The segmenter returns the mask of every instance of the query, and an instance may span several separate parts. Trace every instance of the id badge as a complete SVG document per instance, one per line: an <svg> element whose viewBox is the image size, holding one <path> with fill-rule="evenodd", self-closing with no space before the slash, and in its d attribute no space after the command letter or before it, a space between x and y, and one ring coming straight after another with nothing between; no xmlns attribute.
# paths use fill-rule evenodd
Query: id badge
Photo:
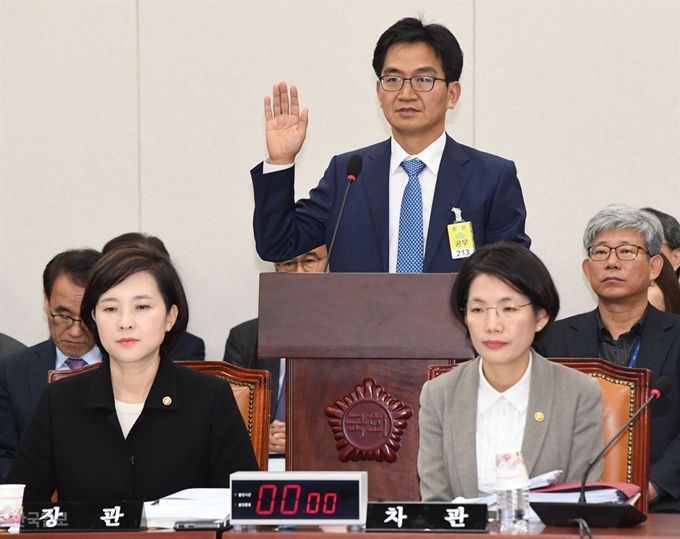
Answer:
<svg viewBox="0 0 680 539"><path fill-rule="evenodd" d="M475 247L472 226L471 222L461 220L453 223L447 226L452 258L453 260L467 258L475 252Z"/></svg>

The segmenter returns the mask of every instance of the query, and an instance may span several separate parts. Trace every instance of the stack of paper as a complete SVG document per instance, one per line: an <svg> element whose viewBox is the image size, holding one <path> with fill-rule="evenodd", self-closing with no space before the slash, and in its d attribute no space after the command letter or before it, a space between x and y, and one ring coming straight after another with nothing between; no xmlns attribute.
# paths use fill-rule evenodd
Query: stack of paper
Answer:
<svg viewBox="0 0 680 539"><path fill-rule="evenodd" d="M530 490L540 489L557 483L562 474L562 470L553 470L553 471L545 473L530 479Z"/></svg>
<svg viewBox="0 0 680 539"><path fill-rule="evenodd" d="M199 520L224 520L230 516L230 489L216 488L201 488L184 490L160 499L144 503L144 511L142 524L148 528L173 528L175 523Z"/></svg>
<svg viewBox="0 0 680 539"><path fill-rule="evenodd" d="M562 473L559 469L531 479L529 502L556 502L577 503L580 495L580 483L569 483L555 484ZM586 488L586 502L591 503L605 503L610 502L634 504L640 496L640 487L629 483L603 482L588 482ZM456 498L452 502L469 503L483 503L488 505L491 512L496 510L497 497L495 493L483 497L468 499L461 497ZM539 516L531 509L529 515L530 521L540 522Z"/></svg>
<svg viewBox="0 0 680 539"><path fill-rule="evenodd" d="M627 483L607 482L589 482L586 486L586 501L589 503L634 503L640 492L640 488L636 485ZM536 490L530 492L529 498L530 502L561 502L574 503L579 502L581 483L564 483Z"/></svg>

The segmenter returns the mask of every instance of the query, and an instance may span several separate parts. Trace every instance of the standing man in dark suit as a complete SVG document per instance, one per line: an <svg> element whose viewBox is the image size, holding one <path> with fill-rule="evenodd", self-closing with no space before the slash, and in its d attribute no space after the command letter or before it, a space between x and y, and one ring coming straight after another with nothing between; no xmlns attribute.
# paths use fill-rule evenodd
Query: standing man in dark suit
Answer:
<svg viewBox="0 0 680 539"><path fill-rule="evenodd" d="M363 159L363 168L348 197L344 215L331 258L333 272L456 272L475 247L503 240L515 241L529 247L531 241L524 231L526 211L514 163L457 143L445 133L446 112L455 107L461 94L460 76L463 64L463 55L457 40L449 30L438 24L424 25L419 19L407 18L399 21L382 34L376 46L373 58L377 96L385 117L392 129L392 139L334 157L320 182L307 198L294 203L294 162L305 140L308 121L308 109L300 111L297 88L282 82L274 86L272 99L265 97L266 140L269 157L251 171L255 197L254 230L258 254L265 260L283 261L308 251L321 243L330 244L347 184L347 166L350 156L357 154ZM351 80L328 82L352 87Z"/></svg>
<svg viewBox="0 0 680 539"><path fill-rule="evenodd" d="M80 310L84 290L91 270L102 255L94 249L66 251L54 257L47 265L43 273L44 302L43 306L51 336L48 340L0 359L0 483L4 482L15 454L20 439L47 380L47 372L52 369L70 369L101 362L102 358L100 351L95 345L94 338L82 322Z"/></svg>
<svg viewBox="0 0 680 539"><path fill-rule="evenodd" d="M285 392L282 392L285 370L285 359L276 358L272 359L258 359L258 318L241 323L231 329L226 343L224 361L239 366L254 369L267 369L271 374L271 385L272 393L270 418L269 447L270 453L281 453L285 451ZM275 264L275 272L322 272L326 262L327 254L326 246L322 245L310 251L287 261Z"/></svg>
<svg viewBox="0 0 680 539"><path fill-rule="evenodd" d="M651 280L657 277L663 264L660 256L663 237L661 222L650 213L623 205L610 205L599 212L589 221L582 241L588 255L582 264L582 269L598 299L596 310L556 322L535 345L537 351L546 357L601 358L622 366L646 368L652 371L652 382L662 376L671 379L672 389L652 406L649 498L651 511L679 511L680 504L680 316L659 311L648 303L647 295Z"/></svg>

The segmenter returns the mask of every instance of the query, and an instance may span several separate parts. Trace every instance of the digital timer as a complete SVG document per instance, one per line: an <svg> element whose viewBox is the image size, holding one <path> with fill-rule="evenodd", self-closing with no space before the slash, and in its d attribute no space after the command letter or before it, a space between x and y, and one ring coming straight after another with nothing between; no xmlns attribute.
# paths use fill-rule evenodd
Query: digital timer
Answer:
<svg viewBox="0 0 680 539"><path fill-rule="evenodd" d="M231 495L231 525L289 525L293 524L306 525L333 524L342 525L363 525L366 521L367 495L367 472L237 472L230 475Z"/></svg>

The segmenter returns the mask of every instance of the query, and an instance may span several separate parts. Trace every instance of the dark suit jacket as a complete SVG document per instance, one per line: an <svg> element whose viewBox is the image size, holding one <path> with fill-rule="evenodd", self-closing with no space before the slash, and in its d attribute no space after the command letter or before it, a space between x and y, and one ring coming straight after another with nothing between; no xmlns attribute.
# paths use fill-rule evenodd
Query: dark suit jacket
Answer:
<svg viewBox="0 0 680 539"><path fill-rule="evenodd" d="M205 344L203 339L187 332L185 332L168 356L168 359L175 361L182 360L205 360Z"/></svg>
<svg viewBox="0 0 680 539"><path fill-rule="evenodd" d="M4 483L21 436L25 429L42 391L47 382L47 372L55 367L56 349L54 342L50 339L0 359L0 483Z"/></svg>
<svg viewBox="0 0 680 539"><path fill-rule="evenodd" d="M271 417L273 421L278 401L280 368L280 358L274 359L258 359L257 346L258 348L258 319L257 318L242 323L231 329L226 343L224 361L242 367L254 369L263 369L268 370L271 374L271 388L272 392L271 407Z"/></svg>
<svg viewBox="0 0 680 539"><path fill-rule="evenodd" d="M389 245L389 169L391 148L389 140L334 157L319 184L310 194L310 198L294 202L294 168L263 175L261 163L251 171L255 197L254 230L258 254L266 261L284 261L324 244L330 244L347 183L346 168L350 155L359 154L363 159L363 169L350 191L330 262L332 272L388 272ZM513 162L458 144L448 135L437 179L425 252L424 272L457 272L465 259L452 260L446 226L455 220L451 207L461 208L463 219L472 222L476 247L503 240L511 240L529 246L531 241L524 231L526 210Z"/></svg>
<svg viewBox="0 0 680 539"><path fill-rule="evenodd" d="M652 403L651 435L650 480L676 499L680 499L680 316L662 312L649 305L641 336L641 345L635 367L651 369L652 375L652 383L661 376L669 378L673 384L672 389L662 398ZM597 317L597 310L558 321L535 344L535 349L546 357L557 358L567 357L576 358L597 358L599 349Z"/></svg>
<svg viewBox="0 0 680 539"><path fill-rule="evenodd" d="M54 342L50 339L36 345L0 359L0 483L4 482L15 454L19 441L38 402L41 393L47 382L48 371L55 368L56 350ZM203 340L186 332L169 355L172 360L195 359L205 360L205 346Z"/></svg>
<svg viewBox="0 0 680 539"><path fill-rule="evenodd" d="M105 360L100 368L47 384L21 441L8 478L9 482L26 484L24 501L48 501L56 488L60 501L131 500L153 500L187 488L229 487L229 475L236 471L259 470L246 428L227 380L178 365L168 360L162 360L142 412L125 439L115 411L109 361Z"/></svg>
<svg viewBox="0 0 680 539"><path fill-rule="evenodd" d="M20 342L13 338L4 334L0 333L0 358L11 354L26 348L26 346Z"/></svg>

